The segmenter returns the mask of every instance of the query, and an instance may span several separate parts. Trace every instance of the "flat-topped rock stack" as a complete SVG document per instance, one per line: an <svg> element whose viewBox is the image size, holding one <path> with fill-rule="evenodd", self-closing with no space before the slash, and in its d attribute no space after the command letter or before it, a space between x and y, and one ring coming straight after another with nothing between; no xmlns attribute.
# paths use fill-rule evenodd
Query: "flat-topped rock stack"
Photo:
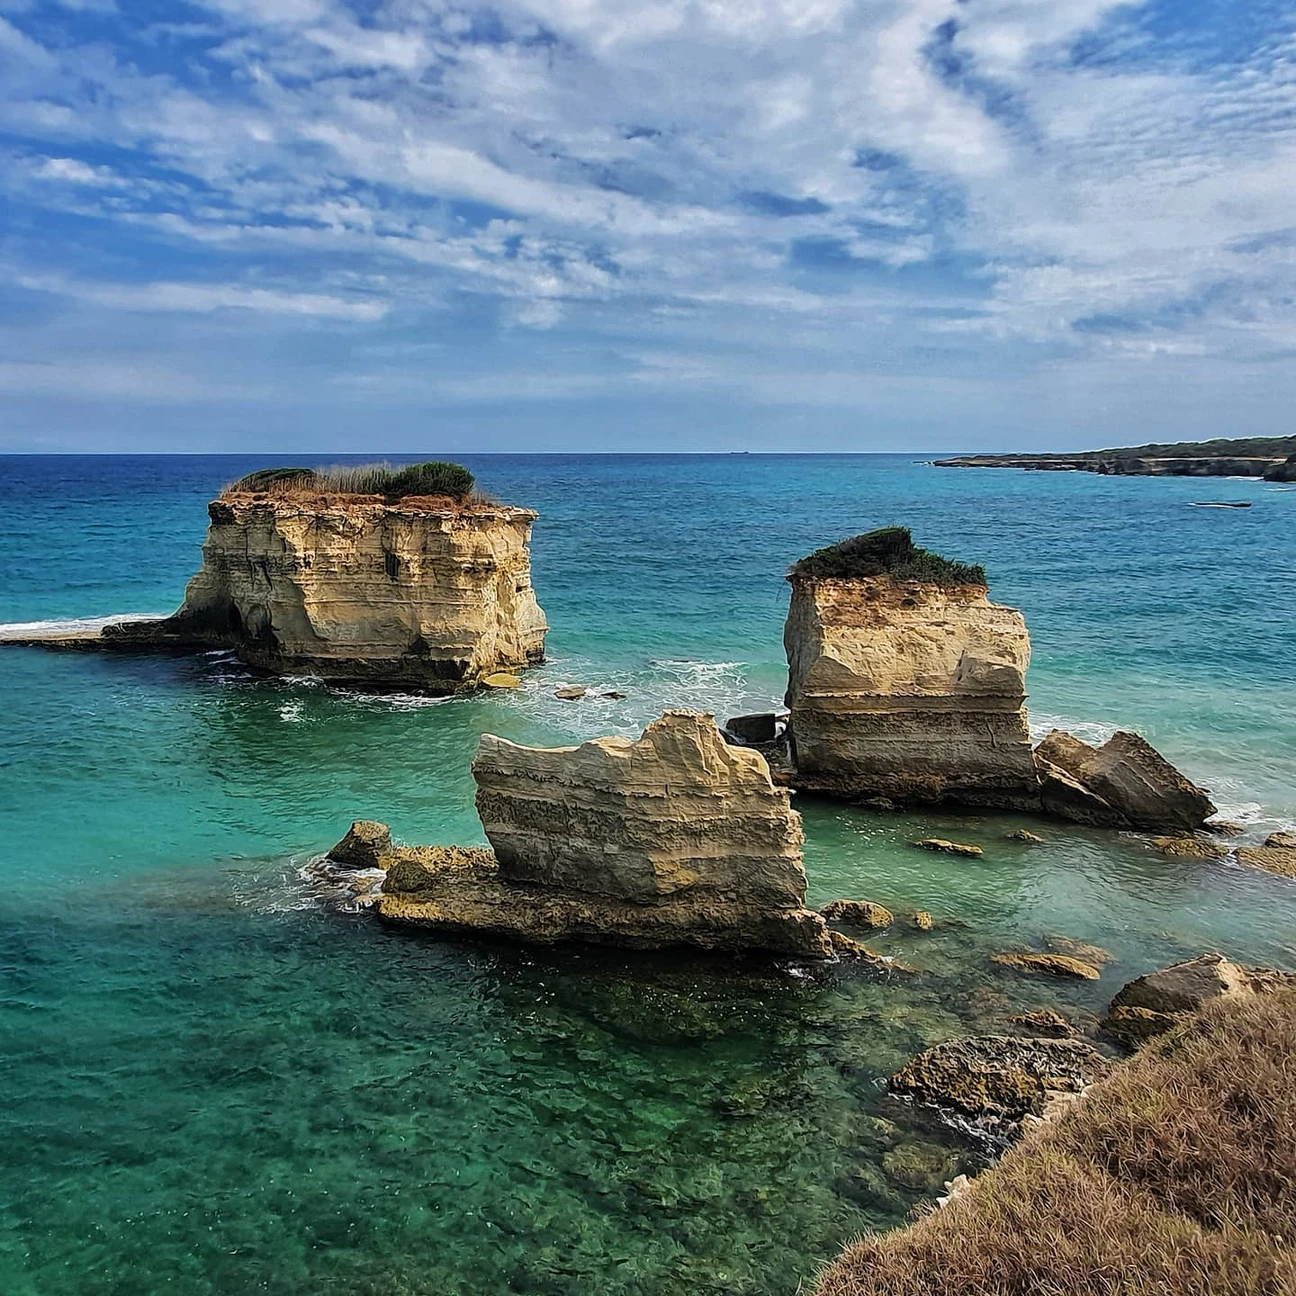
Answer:
<svg viewBox="0 0 1296 1296"><path fill-rule="evenodd" d="M790 607L784 636L789 668L788 695L796 786L859 799L880 797L907 803L951 803L1001 809L1038 809L1039 796L1024 703L1030 641L1022 613L990 602L983 569L941 558L915 546L907 528L887 528L818 551L792 567Z"/></svg>
<svg viewBox="0 0 1296 1296"><path fill-rule="evenodd" d="M211 503L201 568L188 584L182 606L170 617L112 624L93 634L34 637L27 640L52 647L128 651L195 651L227 647L252 668L278 674L310 674L326 680L446 693L473 686L492 673L522 668L542 661L547 624L531 587L529 541L535 511L482 501L469 493L472 475L455 465L427 464L405 469L346 470L330 475L301 470L270 470L237 482ZM450 481L462 495L422 493L439 480ZM335 489L339 475L348 489Z"/></svg>
<svg viewBox="0 0 1296 1296"><path fill-rule="evenodd" d="M450 933L481 933L540 943L575 940L637 948L689 945L706 949L751 950L818 958L833 954L823 918L806 908L801 823L785 789L775 787L760 753L726 745L709 714L672 710L648 726L638 740L605 737L573 747L530 748L485 734L473 765L479 814L494 851L448 851L444 848L398 849L396 862L389 866L378 913L388 920Z"/></svg>

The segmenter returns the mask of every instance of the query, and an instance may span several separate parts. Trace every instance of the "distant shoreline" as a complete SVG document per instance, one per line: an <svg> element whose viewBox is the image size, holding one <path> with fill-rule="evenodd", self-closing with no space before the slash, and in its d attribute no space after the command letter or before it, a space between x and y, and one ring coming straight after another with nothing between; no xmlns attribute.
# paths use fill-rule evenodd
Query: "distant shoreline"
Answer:
<svg viewBox="0 0 1296 1296"><path fill-rule="evenodd" d="M1076 471L1107 475L1214 477L1244 477L1278 481L1296 481L1296 437L1283 437L1158 444L1065 454L980 454L932 460L936 467L1013 468L1036 471Z"/></svg>

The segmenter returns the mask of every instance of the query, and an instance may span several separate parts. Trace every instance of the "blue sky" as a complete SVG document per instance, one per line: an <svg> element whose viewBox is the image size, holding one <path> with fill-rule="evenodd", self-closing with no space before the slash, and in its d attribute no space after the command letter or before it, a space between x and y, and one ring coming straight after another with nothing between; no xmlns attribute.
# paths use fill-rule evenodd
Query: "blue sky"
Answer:
<svg viewBox="0 0 1296 1296"><path fill-rule="evenodd" d="M0 450L383 451L1076 448L1182 437L1296 433L1296 4L1262 0L534 0L466 6L420 0L0 0Z"/></svg>

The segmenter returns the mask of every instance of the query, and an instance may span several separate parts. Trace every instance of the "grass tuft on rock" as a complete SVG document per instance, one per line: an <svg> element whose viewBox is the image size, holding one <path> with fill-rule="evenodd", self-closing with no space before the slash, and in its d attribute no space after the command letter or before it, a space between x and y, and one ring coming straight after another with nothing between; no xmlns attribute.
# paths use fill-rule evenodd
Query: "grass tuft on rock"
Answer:
<svg viewBox="0 0 1296 1296"><path fill-rule="evenodd" d="M984 568L980 565L961 563L915 545L909 527L886 527L856 536L816 551L794 564L789 573L790 579L848 579L888 575L898 580L910 580L943 586L985 586L987 582Z"/></svg>
<svg viewBox="0 0 1296 1296"><path fill-rule="evenodd" d="M1287 1296L1296 1291L1296 993L1294 989L1244 999L1219 999L1182 1026L1144 1049L1053 1124L1030 1136L950 1201L909 1227L862 1239L821 1275L816 1296L1029 1296Z"/></svg>
<svg viewBox="0 0 1296 1296"><path fill-rule="evenodd" d="M282 467L258 470L234 482L227 490L234 492L264 492L283 495L300 494L334 494L379 495L390 501L413 496L446 497L463 502L472 494L475 482L473 474L461 465L440 460L397 467L384 463L339 466L319 469Z"/></svg>

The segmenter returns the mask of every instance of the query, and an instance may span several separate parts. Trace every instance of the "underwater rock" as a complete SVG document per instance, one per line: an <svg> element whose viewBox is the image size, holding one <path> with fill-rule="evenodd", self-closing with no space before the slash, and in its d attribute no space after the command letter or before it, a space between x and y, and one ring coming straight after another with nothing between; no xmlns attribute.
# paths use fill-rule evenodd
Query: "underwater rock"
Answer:
<svg viewBox="0 0 1296 1296"><path fill-rule="evenodd" d="M1152 844L1163 854L1173 858L1183 858L1207 860L1216 860L1224 857L1229 853L1227 847L1199 836L1189 835L1177 835L1173 836L1153 838Z"/></svg>
<svg viewBox="0 0 1296 1296"><path fill-rule="evenodd" d="M1034 751L1039 770L1044 809L1063 818L1100 826L1189 834L1202 827L1215 810L1206 792L1189 781L1142 738L1130 732L1118 732L1101 747L1093 747L1063 730L1052 730Z"/></svg>
<svg viewBox="0 0 1296 1296"><path fill-rule="evenodd" d="M411 687L438 694L474 686L493 673L542 661L547 624L531 587L528 542L536 514L528 509L430 497L389 501L378 495L283 494L231 489L211 503L202 567L189 583L182 607L169 618L109 625L92 646L106 649L198 651L226 647L252 668L279 674L308 673L332 682Z"/></svg>
<svg viewBox="0 0 1296 1296"><path fill-rule="evenodd" d="M1043 837L1024 828L1020 828L1005 834L1005 839L1015 841L1031 844L1042 844L1045 840Z"/></svg>
<svg viewBox="0 0 1296 1296"><path fill-rule="evenodd" d="M852 799L884 797L902 803L948 803L1008 809L1039 808L1038 783L1031 755L1024 701L1030 642L1021 612L989 602L983 571L917 549L905 528L889 528L824 549L795 565L788 576L792 589L784 639L790 672L787 693L797 787Z"/></svg>
<svg viewBox="0 0 1296 1296"><path fill-rule="evenodd" d="M890 1078L890 1091L972 1118L981 1130L1007 1137L1015 1136L1025 1115L1043 1116L1049 1102L1058 1094L1075 1093L1111 1072L1113 1063L1085 1041L993 1036L980 1036L947 1041L919 1055Z"/></svg>
<svg viewBox="0 0 1296 1296"><path fill-rule="evenodd" d="M865 964L877 971L889 973L895 972L912 973L914 969L906 966L891 957L882 955L860 942L840 932L829 928L827 932L827 939L834 954L839 960Z"/></svg>
<svg viewBox="0 0 1296 1296"><path fill-rule="evenodd" d="M894 920L892 912L881 905L866 901L837 899L821 907L820 912L826 920L860 928L877 930L891 926Z"/></svg>
<svg viewBox="0 0 1296 1296"><path fill-rule="evenodd" d="M333 863L358 870L387 868L395 853L388 825L376 821L362 820L353 822L347 833L327 854L327 859Z"/></svg>
<svg viewBox="0 0 1296 1296"><path fill-rule="evenodd" d="M1261 869L1281 877L1296 878L1296 847L1270 844L1275 837L1284 839L1291 838L1292 833L1273 834L1263 847L1238 847L1235 854L1240 864Z"/></svg>
<svg viewBox="0 0 1296 1296"><path fill-rule="evenodd" d="M889 1179L903 1187L913 1191L930 1192L942 1186L957 1175L960 1159L956 1152L936 1144L921 1142L908 1142L884 1152L882 1160L883 1171Z"/></svg>
<svg viewBox="0 0 1296 1296"><path fill-rule="evenodd" d="M1054 1008L1040 1008L1012 1015L1009 1020L1015 1025L1022 1027L1028 1035L1054 1038L1065 1038L1073 1036L1077 1033L1069 1020Z"/></svg>
<svg viewBox="0 0 1296 1296"><path fill-rule="evenodd" d="M754 950L827 959L834 953L822 917L806 908L801 824L785 789L774 787L765 759L758 752L725 744L710 715L672 710L648 726L639 740L605 737L574 747L530 748L484 734L473 765L479 816L494 851L435 858L402 851L402 867L390 870L379 913L388 920L448 931L476 931L536 942L577 940L639 948L691 945L709 949Z"/></svg>
<svg viewBox="0 0 1296 1296"><path fill-rule="evenodd" d="M963 844L940 838L925 838L910 842L912 846L931 851L946 853L973 858L984 856L983 849L974 845Z"/></svg>
<svg viewBox="0 0 1296 1296"><path fill-rule="evenodd" d="M1101 976L1099 969L1079 958L1062 954L1033 952L1018 952L998 953L991 956L991 962L1023 972L1036 972L1079 979L1098 980Z"/></svg>
<svg viewBox="0 0 1296 1296"><path fill-rule="evenodd" d="M934 924L933 918L930 912L923 910L917 910L910 914L910 920L917 929L924 931L932 931Z"/></svg>
<svg viewBox="0 0 1296 1296"><path fill-rule="evenodd" d="M1115 956L1108 950L1098 945L1055 933L1049 933L1042 938L1042 942L1050 953L1065 955L1078 959L1098 969L1115 960Z"/></svg>

